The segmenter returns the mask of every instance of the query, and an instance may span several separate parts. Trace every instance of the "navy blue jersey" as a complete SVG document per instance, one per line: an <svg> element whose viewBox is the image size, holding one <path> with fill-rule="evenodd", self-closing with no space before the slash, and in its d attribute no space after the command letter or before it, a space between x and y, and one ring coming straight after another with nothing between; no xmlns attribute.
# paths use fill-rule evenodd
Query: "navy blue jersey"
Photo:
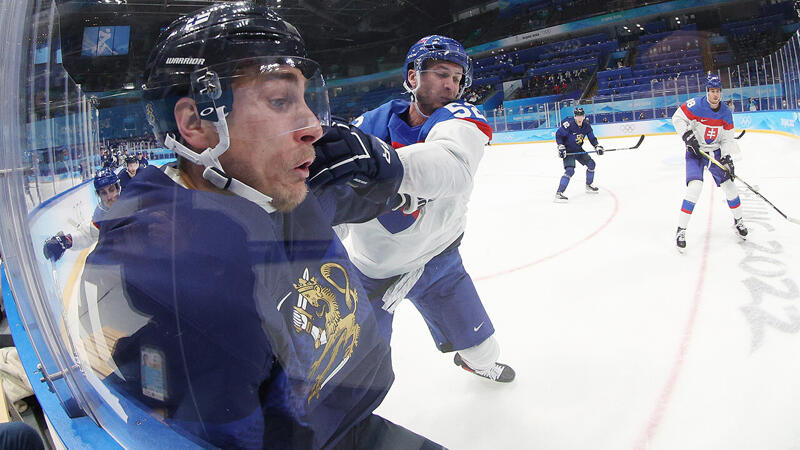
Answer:
<svg viewBox="0 0 800 450"><path fill-rule="evenodd" d="M311 194L291 213L267 212L246 199L219 193L185 189L156 167L143 168L116 201L105 221L100 222L100 239L87 260L79 312L84 329L92 329L91 308L96 306L110 353L106 381L137 402L163 413L165 422L222 448L318 448L333 444L345 431L369 415L382 400L393 380L388 343L378 335L374 314L345 249L330 226L335 223L372 218L386 208L361 199L349 187L336 187Z"/></svg>
<svg viewBox="0 0 800 450"><path fill-rule="evenodd" d="M582 146L585 139L588 139L593 146L597 146L598 142L588 121L584 119L582 126L579 126L573 117L568 117L557 130L556 135L556 142L561 145L565 145L568 153L571 153L583 151Z"/></svg>
<svg viewBox="0 0 800 450"><path fill-rule="evenodd" d="M118 175L120 182L120 186L123 190L125 188L133 177L128 173L128 171L123 168Z"/></svg>

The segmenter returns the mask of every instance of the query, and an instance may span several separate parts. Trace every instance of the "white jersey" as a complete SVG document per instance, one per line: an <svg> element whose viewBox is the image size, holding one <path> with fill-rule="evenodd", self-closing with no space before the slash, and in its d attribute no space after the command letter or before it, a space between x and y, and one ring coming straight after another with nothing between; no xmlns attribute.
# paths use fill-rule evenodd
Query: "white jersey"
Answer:
<svg viewBox="0 0 800 450"><path fill-rule="evenodd" d="M402 101L394 101L368 113L353 122L365 131L391 142L404 166L404 177L398 192L430 200L422 209L409 216L397 210L361 224L343 224L336 228L345 245L354 264L367 276L379 279L407 273L421 267L452 244L465 231L467 206L473 187L473 179L485 147L491 136L491 129L475 107L465 102L455 102L439 109L421 126L410 128L399 116L404 109Z"/></svg>
<svg viewBox="0 0 800 450"><path fill-rule="evenodd" d="M712 154L717 148L721 150L722 156L729 155L738 158L740 151L734 139L732 112L724 103L720 103L719 109L715 111L710 107L706 95L688 100L677 109L672 118L676 132L680 137L688 130L692 130L700 145L700 149L707 154Z"/></svg>

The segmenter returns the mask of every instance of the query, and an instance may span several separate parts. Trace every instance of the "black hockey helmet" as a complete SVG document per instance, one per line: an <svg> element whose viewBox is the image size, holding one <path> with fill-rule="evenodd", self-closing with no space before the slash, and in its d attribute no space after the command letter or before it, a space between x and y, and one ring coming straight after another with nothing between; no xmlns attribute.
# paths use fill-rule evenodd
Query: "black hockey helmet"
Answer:
<svg viewBox="0 0 800 450"><path fill-rule="evenodd" d="M136 156L132 155L127 155L124 159L125 164L137 162L138 163L139 161Z"/></svg>
<svg viewBox="0 0 800 450"><path fill-rule="evenodd" d="M166 133L177 134L177 126L174 120L174 108L178 99L189 96L196 100L199 111L208 111L201 115L203 119L217 121L216 107L226 105L226 114L232 110L233 99L230 82L243 67L253 64L263 70L272 70L280 65L299 69L307 80L316 80L308 83L306 103L323 124L329 119L329 108L324 84L318 64L308 59L304 43L296 28L266 7L246 2L216 4L178 19L171 24L160 34L157 44L146 63L142 88L147 118L158 140L163 143ZM308 89L315 89L317 98L308 99Z"/></svg>
<svg viewBox="0 0 800 450"><path fill-rule="evenodd" d="M583 108L581 107L576 107L573 112L573 116L585 116L585 113Z"/></svg>

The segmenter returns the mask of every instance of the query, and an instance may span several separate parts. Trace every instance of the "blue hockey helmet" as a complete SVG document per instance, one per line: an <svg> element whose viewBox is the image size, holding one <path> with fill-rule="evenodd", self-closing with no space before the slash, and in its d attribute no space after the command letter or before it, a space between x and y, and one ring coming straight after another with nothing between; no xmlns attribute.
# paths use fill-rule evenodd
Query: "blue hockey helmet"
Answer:
<svg viewBox="0 0 800 450"><path fill-rule="evenodd" d="M706 82L706 90L714 88L721 89L722 89L722 86L720 78L718 75L708 75Z"/></svg>
<svg viewBox="0 0 800 450"><path fill-rule="evenodd" d="M116 184L119 185L120 181L118 177L115 172L109 169L102 169L95 174L93 182L95 191L99 191L101 189L110 185Z"/></svg>
<svg viewBox="0 0 800 450"><path fill-rule="evenodd" d="M411 46L407 54L405 64L404 84L409 91L411 86L408 83L408 70L413 69L418 71L423 69L424 62L428 60L439 60L451 62L460 65L463 69L464 73L460 83L459 97L468 86L472 85L472 62L465 49L457 40L447 37L439 35L430 35L421 39Z"/></svg>

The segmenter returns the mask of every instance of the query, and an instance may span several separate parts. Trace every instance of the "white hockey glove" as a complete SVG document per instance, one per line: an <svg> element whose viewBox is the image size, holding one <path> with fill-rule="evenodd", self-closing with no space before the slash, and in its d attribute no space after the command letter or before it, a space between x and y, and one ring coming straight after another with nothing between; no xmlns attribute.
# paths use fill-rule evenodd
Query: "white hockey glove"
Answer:
<svg viewBox="0 0 800 450"><path fill-rule="evenodd" d="M559 144L557 148L558 148L558 151L559 157L563 159L566 158L566 149L565 145L561 144Z"/></svg>
<svg viewBox="0 0 800 450"><path fill-rule="evenodd" d="M603 155L604 153L604 148L602 145L598 145L594 147L598 155Z"/></svg>

